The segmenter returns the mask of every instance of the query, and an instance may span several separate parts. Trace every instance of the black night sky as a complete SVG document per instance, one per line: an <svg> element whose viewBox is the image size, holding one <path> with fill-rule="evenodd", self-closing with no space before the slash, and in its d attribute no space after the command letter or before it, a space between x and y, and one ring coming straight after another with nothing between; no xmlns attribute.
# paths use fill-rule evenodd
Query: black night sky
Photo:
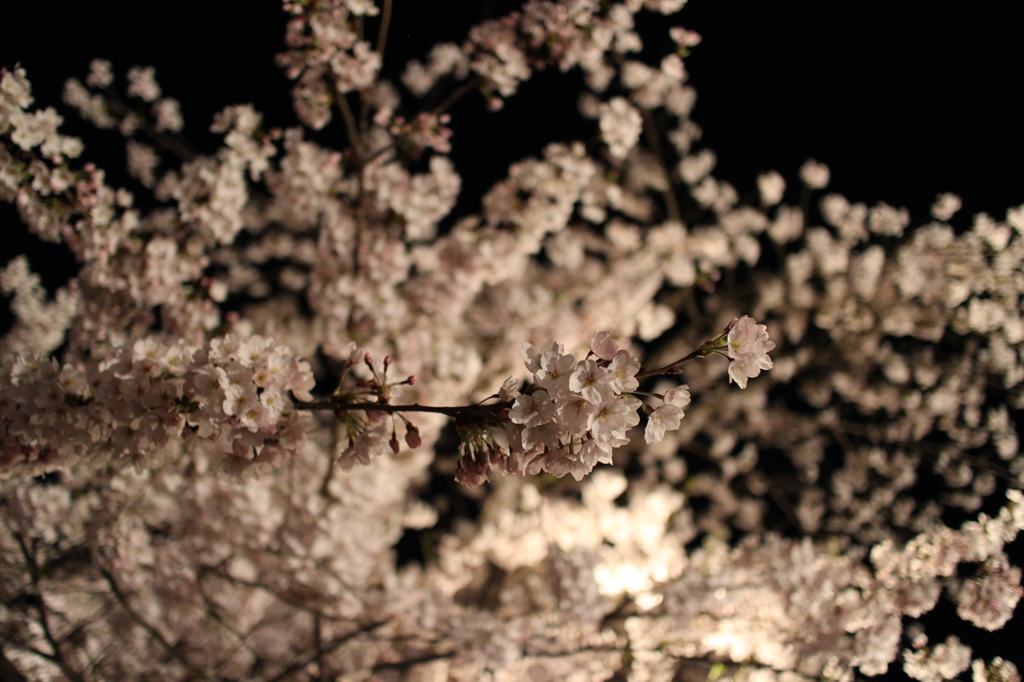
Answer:
<svg viewBox="0 0 1024 682"><path fill-rule="evenodd" d="M798 166L810 156L831 166L834 189L852 200L905 206L922 222L936 193L950 191L963 196L962 222L980 210L1001 218L1006 208L1024 203L1018 167L1024 159L1024 133L1019 120L1024 107L1024 60L1014 28L1024 25L1024 7L1016 3L890 2L743 2L739 0L693 0L674 18L647 14L640 27L662 41L667 26L681 24L705 36L686 63L699 97L694 117L704 130L703 144L718 152L717 176L733 183L741 193L753 187L757 172L776 168L795 185ZM64 78L86 75L91 57L109 58L120 76L132 65L154 65L164 93L181 100L187 134L200 151L213 151L217 140L206 131L213 114L229 103L252 102L272 126L294 125L287 81L272 59L281 50L286 16L278 3L244 1L149 3L115 0L86 3L37 0L4 8L5 38L0 44L0 65L23 64L32 82L37 106L59 105ZM470 202L503 173L509 162L537 152L547 141L583 138L593 131L574 113L579 74L546 73L527 84L499 115L486 114L480 97L466 97L452 110L456 167L475 166L466 176L465 200ZM437 41L460 41L471 24L515 7L504 0L396 0L384 74L395 79L407 58L421 56ZM113 170L123 165L123 149L113 135L87 138L85 157ZM317 136L324 144L345 144L339 125ZM89 132L73 112L66 112L68 132ZM17 217L5 207L0 216L8 230ZM103 154L104 141L117 152Z"/></svg>

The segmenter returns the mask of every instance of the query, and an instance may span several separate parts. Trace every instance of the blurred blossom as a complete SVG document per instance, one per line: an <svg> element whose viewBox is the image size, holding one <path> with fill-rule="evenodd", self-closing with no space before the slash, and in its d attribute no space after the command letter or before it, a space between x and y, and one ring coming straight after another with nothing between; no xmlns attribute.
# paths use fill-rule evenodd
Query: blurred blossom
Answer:
<svg viewBox="0 0 1024 682"><path fill-rule="evenodd" d="M1018 427L1024 403L1024 206L947 225L962 205L955 194L939 194L926 221L895 204L851 202L836 190L796 206L782 205L788 182L819 190L830 186L829 167L810 159L793 178L771 171L737 185L714 176L719 156L702 146L688 57L701 35L665 22L686 0L530 1L402 64L378 32L404 4L367 0L285 0L284 48L276 59L291 83L295 121L268 123L252 105L227 105L211 120L186 127L180 100L164 95L152 68L97 61L63 88L66 111L35 105L27 69L7 64L0 72L0 193L32 235L72 252L78 272L54 290L35 255L14 255L0 269L0 287L13 319L0 344L0 677L87 680L606 680L854 680L901 669L910 679L1020 682L1016 664L973 648L979 632L1010 628L1023 591L1014 542L1024 527L1024 464ZM578 71L583 134L521 153L497 182L479 196L461 197L477 167L455 165L462 97L494 110L531 93L528 80ZM127 159L127 187L82 155L84 142L60 132L67 116L79 116L99 128L120 131L112 158ZM194 152L181 133L205 128L216 134L216 147ZM536 121L501 122L496 138ZM933 627L940 607L960 619ZM543 103L514 110L547 116Z"/></svg>

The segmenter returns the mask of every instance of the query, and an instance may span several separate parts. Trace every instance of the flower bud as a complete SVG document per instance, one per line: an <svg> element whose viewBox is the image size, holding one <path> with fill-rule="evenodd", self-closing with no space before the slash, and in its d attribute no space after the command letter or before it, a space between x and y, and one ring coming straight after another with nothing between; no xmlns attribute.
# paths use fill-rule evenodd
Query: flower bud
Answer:
<svg viewBox="0 0 1024 682"><path fill-rule="evenodd" d="M407 423L407 428L405 436L406 443L409 447L414 449L420 447L422 443L418 427L410 423Z"/></svg>

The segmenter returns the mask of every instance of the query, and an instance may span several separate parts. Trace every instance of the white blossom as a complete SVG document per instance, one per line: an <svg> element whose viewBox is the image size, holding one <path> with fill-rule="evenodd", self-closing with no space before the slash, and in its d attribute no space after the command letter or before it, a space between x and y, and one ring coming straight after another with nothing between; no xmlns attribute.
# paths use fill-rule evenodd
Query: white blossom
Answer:
<svg viewBox="0 0 1024 682"><path fill-rule="evenodd" d="M599 108L600 126L602 138L608 146L612 156L618 159L624 159L636 145L642 132L643 122L641 115L625 98L617 97L606 103L602 103Z"/></svg>
<svg viewBox="0 0 1024 682"><path fill-rule="evenodd" d="M771 369L774 365L767 353L775 348L775 343L769 340L765 325L756 324L754 320L747 315L733 321L730 325L727 337L728 354L731 360L729 371L730 382L734 381L742 388L747 388L748 378L758 377L762 370Z"/></svg>
<svg viewBox="0 0 1024 682"><path fill-rule="evenodd" d="M813 159L809 159L800 169L800 176L805 185L811 189L822 189L828 186L830 179L830 172L828 166Z"/></svg>
<svg viewBox="0 0 1024 682"><path fill-rule="evenodd" d="M773 206L777 204L782 200L786 185L785 181L781 175L776 171L770 171L770 172L759 175L757 179L758 188L761 196L761 201L764 206Z"/></svg>
<svg viewBox="0 0 1024 682"><path fill-rule="evenodd" d="M937 220L944 221L948 221L961 208L962 204L960 197L955 194L947 192L936 196L936 200L931 209L932 214Z"/></svg>
<svg viewBox="0 0 1024 682"><path fill-rule="evenodd" d="M960 199L939 194L930 219L884 203L854 203L835 191L806 206L808 191L829 186L829 168L811 160L792 178L773 171L736 185L712 175L719 157L701 146L689 56L702 37L642 14L675 12L683 0L529 0L519 11L488 19L404 67L393 61L403 5L362 0L286 0L285 50L277 61L293 84L294 121L265 121L252 105L227 105L211 121L216 143L191 151L177 100L162 93L152 69L131 68L126 81L103 59L64 87L65 102L88 122L129 136L95 159L127 157L131 187L78 156L83 143L60 133L67 112L35 104L24 68L0 69L0 200L11 204L30 235L69 251L78 268L54 292L36 254L14 255L0 271L13 322L0 344L0 671L28 679L346 679L563 680L712 678L761 681L854 680L897 670L924 682L974 675L975 682L1020 682L1016 665L980 649L978 630L1010 629L1022 593L1014 543L1024 525L1021 452L1024 208L949 225ZM460 198L475 167L456 167L461 121L476 96L491 110L531 93L533 75L570 84L577 66L590 95L570 97L601 132L522 151L490 189ZM550 114L531 101L530 120L502 121L489 135L505 136ZM780 205L788 181L805 184L801 206ZM951 602L962 622L934 624L942 602ZM412 102L384 77L401 73Z"/></svg>

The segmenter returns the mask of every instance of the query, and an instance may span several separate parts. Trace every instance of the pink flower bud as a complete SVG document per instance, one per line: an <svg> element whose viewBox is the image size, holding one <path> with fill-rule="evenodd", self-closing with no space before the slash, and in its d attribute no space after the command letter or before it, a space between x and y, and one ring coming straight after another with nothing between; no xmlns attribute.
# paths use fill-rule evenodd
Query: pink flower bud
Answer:
<svg viewBox="0 0 1024 682"><path fill-rule="evenodd" d="M476 487L488 480L487 473L488 465L487 461L478 461L467 455L460 455L455 476L455 481L468 487Z"/></svg>
<svg viewBox="0 0 1024 682"><path fill-rule="evenodd" d="M420 447L422 443L419 430L415 425L408 423L405 438L406 443L409 447L414 449Z"/></svg>
<svg viewBox="0 0 1024 682"><path fill-rule="evenodd" d="M400 450L400 446L396 435L393 431L389 444L394 454L398 454Z"/></svg>
<svg viewBox="0 0 1024 682"><path fill-rule="evenodd" d="M407 378L406 383L411 386L416 384L417 379L416 375L412 375Z"/></svg>

